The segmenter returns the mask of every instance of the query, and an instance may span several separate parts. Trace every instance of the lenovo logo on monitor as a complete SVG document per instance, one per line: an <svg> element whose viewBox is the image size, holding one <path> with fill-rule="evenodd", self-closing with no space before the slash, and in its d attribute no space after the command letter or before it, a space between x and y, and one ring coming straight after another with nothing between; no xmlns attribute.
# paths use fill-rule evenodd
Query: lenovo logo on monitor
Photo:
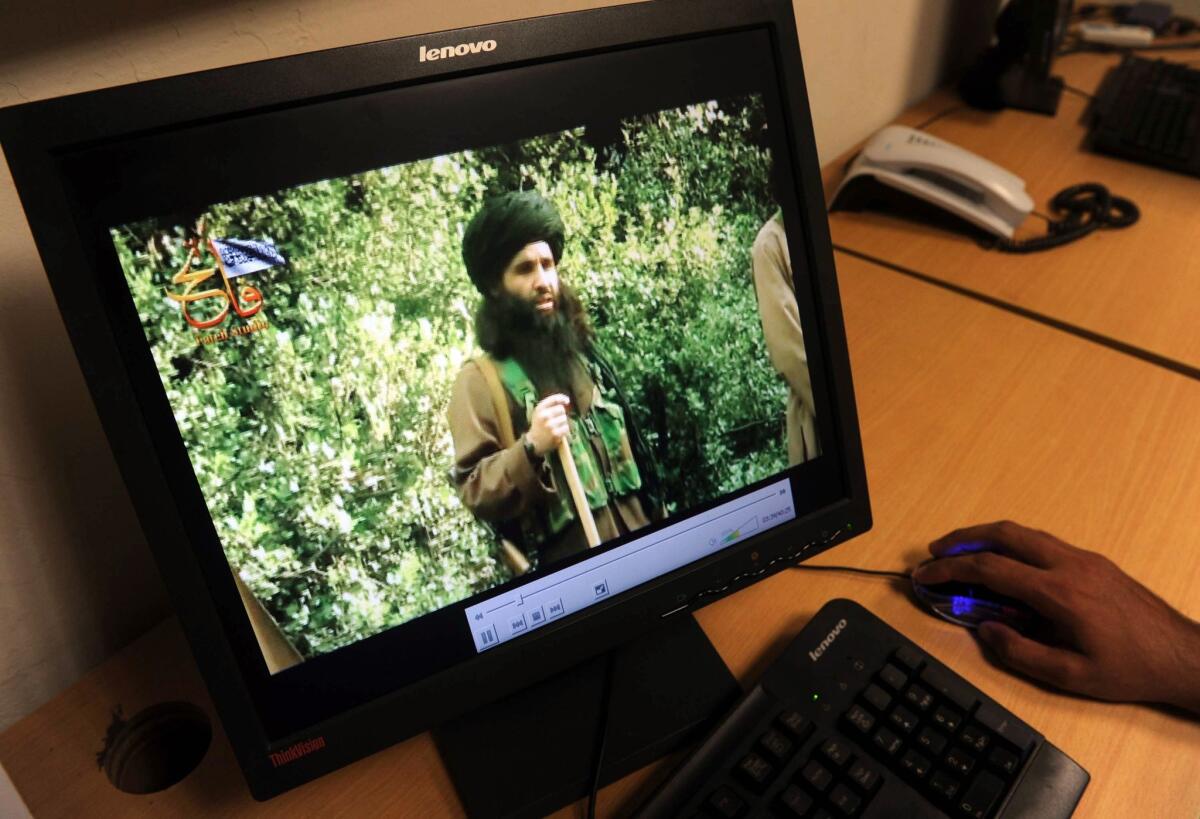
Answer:
<svg viewBox="0 0 1200 819"><path fill-rule="evenodd" d="M497 45L494 39L468 43L462 43L455 45L428 49L424 46L420 46L419 62L423 62L464 56L468 54L474 54L494 51Z"/></svg>

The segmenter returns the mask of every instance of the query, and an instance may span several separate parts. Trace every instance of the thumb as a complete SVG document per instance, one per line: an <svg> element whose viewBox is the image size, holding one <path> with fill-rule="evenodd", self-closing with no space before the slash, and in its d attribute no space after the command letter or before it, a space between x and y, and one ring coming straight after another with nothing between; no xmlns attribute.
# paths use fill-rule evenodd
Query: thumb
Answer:
<svg viewBox="0 0 1200 819"><path fill-rule="evenodd" d="M1081 655L1068 650L1052 647L1022 635L1012 628L999 622L989 621L981 624L977 630L978 638L997 658L1000 662L1023 674L1064 689L1078 690L1086 675L1085 660Z"/></svg>

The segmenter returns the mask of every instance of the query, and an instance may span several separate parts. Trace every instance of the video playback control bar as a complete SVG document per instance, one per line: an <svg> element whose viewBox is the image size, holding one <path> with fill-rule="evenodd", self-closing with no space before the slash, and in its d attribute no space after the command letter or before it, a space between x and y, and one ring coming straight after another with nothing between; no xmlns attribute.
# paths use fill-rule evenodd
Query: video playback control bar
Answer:
<svg viewBox="0 0 1200 819"><path fill-rule="evenodd" d="M469 607L465 611L477 652L481 652L721 550L754 535L796 518L789 480L783 479L773 484L557 572L541 577L523 586Z"/></svg>

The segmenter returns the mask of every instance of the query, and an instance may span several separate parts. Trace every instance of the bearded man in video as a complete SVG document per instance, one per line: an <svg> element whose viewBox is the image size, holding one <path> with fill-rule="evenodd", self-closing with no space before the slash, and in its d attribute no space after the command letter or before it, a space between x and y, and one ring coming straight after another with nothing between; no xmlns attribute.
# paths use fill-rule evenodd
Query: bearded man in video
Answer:
<svg viewBox="0 0 1200 819"><path fill-rule="evenodd" d="M465 230L462 252L468 275L483 297L475 322L476 339L486 354L465 364L455 380L448 415L455 452L454 481L463 504L536 567L543 567L640 528L661 516L658 469L638 430L612 366L598 348L585 308L557 271L564 247L564 227L556 207L534 191L503 194L486 202Z"/></svg>

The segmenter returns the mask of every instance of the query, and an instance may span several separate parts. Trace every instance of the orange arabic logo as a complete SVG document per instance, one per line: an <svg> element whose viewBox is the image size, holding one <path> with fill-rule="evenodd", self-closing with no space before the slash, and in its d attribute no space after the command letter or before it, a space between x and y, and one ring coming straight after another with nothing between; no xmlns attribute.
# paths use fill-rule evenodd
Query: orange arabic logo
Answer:
<svg viewBox="0 0 1200 819"><path fill-rule="evenodd" d="M252 285L243 285L235 295L221 255L210 237L206 242L209 251L216 261L216 267L193 270L193 264L201 258L201 243L197 237L187 240L188 255L182 268L172 279L172 285L184 285L184 291L177 293L168 291L167 296L180 304L184 317L190 326L199 329L207 329L222 323L227 317L231 309L241 318L249 318L255 315L263 308L262 292ZM219 313L212 318L198 319L191 315L190 308L195 302L216 298L225 300ZM219 273L221 278L222 287L195 292L200 285Z"/></svg>

